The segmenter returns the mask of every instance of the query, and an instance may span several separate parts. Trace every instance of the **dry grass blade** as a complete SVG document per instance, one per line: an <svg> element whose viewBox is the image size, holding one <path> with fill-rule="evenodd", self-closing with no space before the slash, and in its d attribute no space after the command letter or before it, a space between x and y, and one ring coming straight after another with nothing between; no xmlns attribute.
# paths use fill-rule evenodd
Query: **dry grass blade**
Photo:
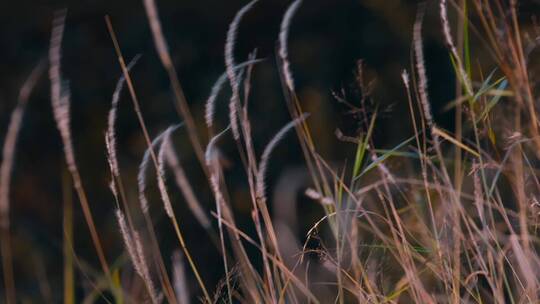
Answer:
<svg viewBox="0 0 540 304"><path fill-rule="evenodd" d="M70 178L67 172L64 172L63 177L63 185L62 189L63 195L63 256L63 299L63 304L71 304L75 303L75 291L74 268L74 261L76 258L73 249L73 192Z"/></svg>
<svg viewBox="0 0 540 304"><path fill-rule="evenodd" d="M443 130L437 127L434 127L433 132L439 136L447 140L453 144L470 153L476 157L480 157L480 154L461 142Z"/></svg>
<svg viewBox="0 0 540 304"><path fill-rule="evenodd" d="M70 128L70 97L69 88L62 78L61 69L61 46L64 30L66 11L62 10L57 12L54 19L50 43L49 56L49 76L51 83L51 101L55 120L62 139L65 158L70 173L73 179L75 189L78 195L85 219L89 228L90 232L102 269L106 275L110 274L109 268L103 250L92 215L88 200L82 184L82 181L76 164Z"/></svg>
<svg viewBox="0 0 540 304"><path fill-rule="evenodd" d="M168 51L168 47L165 38L164 38L158 13L154 0L145 0L143 1L149 22L151 30L153 35L155 47L159 57L165 67L169 67L173 65L170 55Z"/></svg>

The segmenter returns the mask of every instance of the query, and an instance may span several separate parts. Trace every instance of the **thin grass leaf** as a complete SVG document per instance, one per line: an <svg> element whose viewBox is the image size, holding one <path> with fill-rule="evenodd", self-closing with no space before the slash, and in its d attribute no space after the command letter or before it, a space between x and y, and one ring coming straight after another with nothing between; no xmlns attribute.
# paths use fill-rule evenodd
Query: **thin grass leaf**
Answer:
<svg viewBox="0 0 540 304"><path fill-rule="evenodd" d="M360 141L357 148L355 160L353 167L353 179L356 179L358 176L362 167L363 162L368 146L370 140L373 132L376 119L377 116L375 111L374 115L372 116L368 130L366 135L364 139Z"/></svg>
<svg viewBox="0 0 540 304"><path fill-rule="evenodd" d="M499 79L492 83L491 84L491 79L494 75L497 70L495 68L482 83L480 87L477 92L473 95L473 101L476 102L479 98L479 97L484 95L487 92L494 87L503 80L504 80L504 77L499 78Z"/></svg>
<svg viewBox="0 0 540 304"><path fill-rule="evenodd" d="M380 156L379 156L365 168L362 171L355 179L356 180L371 170L376 167L388 158L394 155L395 152L403 147L408 144L415 139L415 136L412 136L399 144L392 149Z"/></svg>
<svg viewBox="0 0 540 304"><path fill-rule="evenodd" d="M503 93L506 88L508 84L507 80L505 78L499 85L494 93L495 95L489 102L485 107L484 109L477 120L476 123L478 123L487 117L487 116L495 106L496 106L503 96Z"/></svg>
<svg viewBox="0 0 540 304"><path fill-rule="evenodd" d="M475 151L471 148L464 144L460 142L456 139L450 135L448 133L437 127L434 127L434 133L435 133L439 136L449 141L455 145L468 152L472 154L476 157L480 157L479 153Z"/></svg>

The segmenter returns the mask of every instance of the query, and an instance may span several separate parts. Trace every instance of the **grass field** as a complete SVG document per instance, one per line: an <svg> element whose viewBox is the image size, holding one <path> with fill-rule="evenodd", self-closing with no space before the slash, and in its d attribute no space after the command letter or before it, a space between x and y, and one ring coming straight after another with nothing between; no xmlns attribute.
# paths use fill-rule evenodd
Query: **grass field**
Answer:
<svg viewBox="0 0 540 304"><path fill-rule="evenodd" d="M73 141L70 83L63 75L62 60L66 10L57 11L52 25L48 57L36 66L22 86L4 136L0 174L0 212L3 295L7 304L61 300L65 303L492 303L538 303L540 299L540 263L538 229L540 210L540 185L538 169L540 154L540 122L538 116L538 49L540 30L534 20L524 20L519 1L445 0L417 5L410 46L410 65L402 67L399 103L406 104L405 113L389 112L372 95L373 82L364 72L364 64L359 60L355 74L356 97L333 93L354 119L355 130L336 130L333 141L347 147L348 158L330 160L321 150L317 131L325 125L317 120L321 114L305 103L295 81L295 64L289 58L290 29L294 27L297 12L310 5L309 1L294 0L283 13L273 61L278 69L289 120L268 139L252 132L262 118L253 118L251 112L261 105L252 98L252 77L262 59L255 49L246 59L235 58L237 35L243 19L259 4L256 0L245 4L230 22L224 47L224 72L208 93L203 113L193 112L185 95L164 32L158 4L153 0L143 1L157 56L169 83L179 120L158 134L149 131L132 73L140 57L126 58L110 17L104 19L122 73L112 97L103 138L110 173L109 188L116 229L112 240L104 241L95 219L94 204L87 193L108 190L88 188ZM63 183L62 250L61 288L49 288L47 276L36 273L36 293L32 296L19 292L16 266L31 256L13 255L10 188L17 152L17 139L27 104L38 79L49 77L51 109L62 143L65 165ZM438 124L429 92L430 81L424 51L424 16L428 8L437 10L438 33L447 50L447 63L453 67L448 86L456 87L454 99L443 108L454 115L453 129ZM123 172L118 155L123 151L117 140L118 106L123 93L132 110L146 146L137 170ZM395 117L413 132L392 147L379 148L376 144L382 116ZM303 154L296 167L285 172L277 182L268 183L268 174L275 168L272 155L292 144ZM74 225L86 225L96 263L80 258L74 240ZM247 216L239 216L230 187L233 179L246 187ZM220 261L210 261L192 251L206 242L220 256ZM172 247L161 244L162 238L156 225L168 226L175 239ZM194 154L188 171L178 147L189 146ZM202 229L197 238L185 238L186 220ZM221 277L217 285L204 277L211 267ZM204 185L190 179L194 167L204 179ZM317 210L317 218L303 212L305 203ZM74 222L73 211L82 212L83 222ZM116 252L107 246L116 241L124 246ZM240 177L230 174L231 165L240 168ZM200 202L210 195L212 206ZM307 225L306 233L299 233L299 225ZM136 186L125 181L136 178ZM178 132L187 134L180 142Z"/></svg>

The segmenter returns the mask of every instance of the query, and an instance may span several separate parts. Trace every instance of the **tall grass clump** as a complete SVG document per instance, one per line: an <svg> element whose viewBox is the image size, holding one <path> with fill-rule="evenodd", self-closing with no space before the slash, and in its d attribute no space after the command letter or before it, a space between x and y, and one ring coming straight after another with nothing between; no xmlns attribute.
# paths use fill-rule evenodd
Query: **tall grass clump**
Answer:
<svg viewBox="0 0 540 304"><path fill-rule="evenodd" d="M424 14L433 6L419 3L411 34L411 65L401 73L403 100L412 132L390 150L375 147L380 112L359 67L356 72L361 99L347 104L356 110L359 128L350 135L337 134L336 140L348 146L349 159L332 162L323 155L311 126L318 123L306 110L294 79L294 64L289 57L290 30L295 16L309 1L294 0L283 14L276 47L276 63L290 120L267 139L254 135L249 110L251 78L261 60L255 51L244 60L234 58L237 35L242 18L257 8L255 0L242 7L231 22L225 39L223 75L214 84L206 101L204 117L194 117L183 92L154 0L143 1L158 58L168 76L180 122L151 137L131 75L138 57L126 64L110 17L105 19L122 74L113 93L105 137L118 238L127 254L110 265L96 227L77 164L72 140L69 86L61 74L61 47L66 11L59 12L54 20L49 52L49 69L52 109L63 144L65 160L103 272L89 277L96 291L84 296L86 302L98 297L115 303L194 303L538 303L540 299L540 261L538 231L540 204L539 158L540 144L536 71L530 67L530 55L538 41L521 29L517 1L439 1L436 7L440 23L439 36L446 46L456 85L456 96L445 108L456 113L453 131L439 126L430 93L429 65L424 55ZM0 173L0 215L2 260L6 303L17 303L10 242L9 217L9 186L17 135L29 95L44 65L39 65L23 86L5 138ZM135 196L121 176L115 127L120 96L126 85L146 146L138 171ZM272 186L266 179L273 155L288 134L293 132L304 156L299 173L288 174L279 193L271 193ZM233 141L249 196L250 226L240 225L229 189L224 144ZM189 216L205 230L205 236L221 258L222 278L218 286L209 286L204 270L212 262L190 252L197 244L185 240L183 227ZM297 191L323 215L311 223L307 235L296 235L275 209L296 207L283 205L288 191ZM175 150L175 133L185 129L189 139L181 144L191 147L207 184L193 184L184 168L185 159ZM163 211L176 237L173 251L160 244L155 230L157 209ZM230 89L226 127L220 126L217 109L218 95L227 85ZM187 213L179 215L169 174L185 200ZM488 66L473 64L481 48L489 54ZM211 209L201 203L207 188L213 201ZM307 187L292 189L301 175L307 182ZM148 195L150 185L156 184L159 196ZM407 170L396 170L393 161L407 164ZM253 142L268 142L261 148ZM199 134L208 133L207 141Z"/></svg>

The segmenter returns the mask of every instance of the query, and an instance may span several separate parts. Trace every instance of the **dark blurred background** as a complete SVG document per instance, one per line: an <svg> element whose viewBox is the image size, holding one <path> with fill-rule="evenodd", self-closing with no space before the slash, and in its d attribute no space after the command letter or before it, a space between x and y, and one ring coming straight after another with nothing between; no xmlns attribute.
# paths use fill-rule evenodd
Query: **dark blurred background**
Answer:
<svg viewBox="0 0 540 304"><path fill-rule="evenodd" d="M113 262L123 251L114 217L114 200L108 188L110 176L105 157L104 133L112 92L121 73L104 20L105 14L110 16L126 59L143 54L132 74L144 115L152 136L179 121L168 79L155 51L142 1L37 1L20 0L0 2L0 134L4 134L21 85L34 66L47 55L53 12L62 8L68 9L62 59L64 78L69 79L72 93L72 127L77 160L108 259ZM416 1L394 0L341 0L337 1L305 0L293 21L290 36L290 57L299 97L306 111L313 113L310 120L321 154L333 162L353 158L354 145L339 142L334 134L337 127L348 136L357 136L361 122L332 96L332 91L358 106L360 96L355 77L357 61L363 59L366 79L375 81L372 98L381 111L374 137L379 147L391 147L411 135L404 89L400 81L401 70L410 68L412 28L417 8ZM65 168L60 139L51 114L48 77L44 74L30 100L20 137L12 187L12 228L18 294L40 298L39 278L46 278L54 293L54 300L59 300L62 281L62 180ZM162 25L182 84L202 137L206 136L202 118L204 102L214 82L224 70L223 50L228 25L236 13L248 1L186 0L157 0ZM241 22L235 55L237 62L244 61L252 50L258 48L258 57L267 59L254 68L250 113L252 118L255 145L259 154L274 133L290 119L281 90L275 57L275 47L282 15L290 1L260 0ZM437 121L445 128L452 128L452 112L442 112L442 106L454 97L455 85L450 60L441 40L436 1L428 3L424 31L430 93ZM128 93L123 93L117 125L120 163L131 205L136 206L136 169L146 147ZM211 287L222 275L219 256L189 212L175 186L171 184L175 207L188 243ZM235 212L244 229L251 231L247 185L233 142L229 139L223 142L224 155L234 164L227 172ZM199 196L208 211L213 210L213 201L206 182L183 130L175 134L176 148ZM269 192L285 169L304 164L295 136L289 135L273 156L269 179ZM75 253L93 266L98 264L79 205L75 200ZM152 210L165 258L177 245L169 223L158 206ZM228 89L219 96L217 117L218 127L227 126ZM321 212L316 205L304 209L300 235L311 220ZM154 204L160 206L157 196L151 196Z"/></svg>

